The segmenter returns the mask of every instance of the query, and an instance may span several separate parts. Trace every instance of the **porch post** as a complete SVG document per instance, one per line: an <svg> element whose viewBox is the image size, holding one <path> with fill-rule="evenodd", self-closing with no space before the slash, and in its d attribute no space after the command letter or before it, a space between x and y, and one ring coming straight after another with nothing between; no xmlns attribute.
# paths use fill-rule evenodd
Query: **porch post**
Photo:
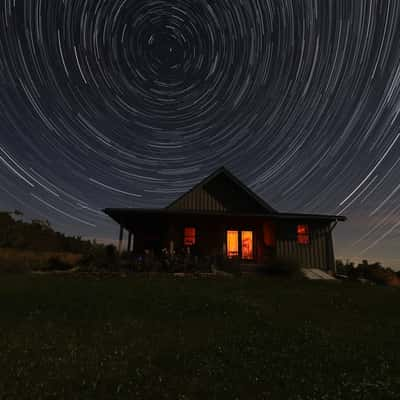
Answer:
<svg viewBox="0 0 400 400"><path fill-rule="evenodd" d="M122 245L124 229L121 224L120 226L119 240L118 247L118 252L121 253L122 251Z"/></svg>
<svg viewBox="0 0 400 400"><path fill-rule="evenodd" d="M174 240L175 242L175 226L174 221L172 221L168 220L168 225L166 239L166 247L168 247L169 253L171 256L174 251L175 245Z"/></svg>
<svg viewBox="0 0 400 400"><path fill-rule="evenodd" d="M131 252L132 238L132 233L133 232L129 231L128 236L128 240L127 251L130 252Z"/></svg>
<svg viewBox="0 0 400 400"><path fill-rule="evenodd" d="M226 227L224 224L220 224L220 236L222 239L222 258L224 258L227 256L227 252L226 231Z"/></svg>

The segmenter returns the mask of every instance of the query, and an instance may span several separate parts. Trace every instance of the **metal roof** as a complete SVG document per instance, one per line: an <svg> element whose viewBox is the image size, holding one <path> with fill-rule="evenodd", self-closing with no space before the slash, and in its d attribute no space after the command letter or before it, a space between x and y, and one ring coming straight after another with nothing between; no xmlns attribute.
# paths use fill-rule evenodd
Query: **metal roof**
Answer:
<svg viewBox="0 0 400 400"><path fill-rule="evenodd" d="M339 215L308 214L302 213L285 213L279 212L273 208L260 197L252 191L230 172L224 167L220 167L210 175L201 181L191 189L183 194L164 208L107 208L102 211L115 220L120 220L121 218L139 214L144 215L193 215L216 216L258 217L280 220L309 220L332 221L346 221L346 217ZM255 212L234 212L227 210L222 211L213 209L195 209L176 207L177 203L194 192L196 190L203 187L221 175L225 176L252 199L254 200ZM265 212L258 212L258 210L265 210Z"/></svg>
<svg viewBox="0 0 400 400"><path fill-rule="evenodd" d="M284 219L288 220L292 219L335 221L345 221L348 219L344 216L338 215L310 214L300 213L259 213L255 214L251 213L240 213L218 212L187 210L179 210L164 208L159 209L157 208L107 208L102 211L113 218L117 215L124 215L126 216L138 214L146 215L144 214L175 215L193 215L216 216L226 216L249 217L262 217L274 219Z"/></svg>

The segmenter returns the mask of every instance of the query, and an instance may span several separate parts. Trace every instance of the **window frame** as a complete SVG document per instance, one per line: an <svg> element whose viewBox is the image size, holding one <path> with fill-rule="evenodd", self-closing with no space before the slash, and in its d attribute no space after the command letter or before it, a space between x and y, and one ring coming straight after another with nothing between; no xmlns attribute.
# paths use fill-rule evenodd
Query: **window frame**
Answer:
<svg viewBox="0 0 400 400"><path fill-rule="evenodd" d="M196 245L197 237L197 230L195 226L185 226L183 230L183 241L184 247L192 247L192 246ZM193 230L193 234L186 234L187 230ZM187 244L187 239L192 239L191 243L189 244Z"/></svg>
<svg viewBox="0 0 400 400"><path fill-rule="evenodd" d="M309 224L303 223L296 225L296 240L297 244L305 246L310 245L311 242L310 237L310 228ZM302 227L303 228L305 229L303 231Z"/></svg>
<svg viewBox="0 0 400 400"><path fill-rule="evenodd" d="M225 228L225 243L226 247L225 256L230 259L237 257L239 258L241 262L245 263L247 262L251 263L255 261L257 257L256 252L256 231L253 227L249 228L245 226L244 227L234 228ZM252 244L251 258L247 257L243 259L242 245L243 247L242 239L243 241L243 232L251 232ZM228 232L237 232L237 244L238 246L237 255L229 255L228 240Z"/></svg>
<svg viewBox="0 0 400 400"><path fill-rule="evenodd" d="M240 231L236 229L227 229L225 233L226 247L226 254L227 258L231 259L235 257L240 257ZM230 233L234 234L236 241L235 245L236 243L237 250L236 252L232 251L229 250L229 233Z"/></svg>

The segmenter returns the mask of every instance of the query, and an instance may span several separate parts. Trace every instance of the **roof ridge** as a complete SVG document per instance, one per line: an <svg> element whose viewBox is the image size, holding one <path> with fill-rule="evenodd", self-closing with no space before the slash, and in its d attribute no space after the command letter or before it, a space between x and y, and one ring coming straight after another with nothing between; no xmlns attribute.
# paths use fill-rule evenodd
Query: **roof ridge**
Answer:
<svg viewBox="0 0 400 400"><path fill-rule="evenodd" d="M169 209L172 207L183 198L190 193L203 186L213 179L219 175L223 173L232 181L242 189L255 200L258 204L269 212L274 213L279 213L264 200L246 185L226 167L222 165L215 170L210 174L201 180L190 189L166 206L165 209Z"/></svg>

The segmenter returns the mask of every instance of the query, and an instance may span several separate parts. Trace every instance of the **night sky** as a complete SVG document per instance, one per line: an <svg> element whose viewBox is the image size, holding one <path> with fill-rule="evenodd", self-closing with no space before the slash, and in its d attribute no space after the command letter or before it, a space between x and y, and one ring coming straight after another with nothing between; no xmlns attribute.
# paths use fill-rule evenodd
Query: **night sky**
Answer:
<svg viewBox="0 0 400 400"><path fill-rule="evenodd" d="M342 214L350 219L335 230L336 257L382 261L388 266L400 268L400 6L399 0L85 0L2 0L0 7L0 208L6 210L21 209L27 218L48 219L54 228L63 232L106 241L117 238L118 227L99 210L108 207L163 207L223 164L279 211Z"/></svg>

